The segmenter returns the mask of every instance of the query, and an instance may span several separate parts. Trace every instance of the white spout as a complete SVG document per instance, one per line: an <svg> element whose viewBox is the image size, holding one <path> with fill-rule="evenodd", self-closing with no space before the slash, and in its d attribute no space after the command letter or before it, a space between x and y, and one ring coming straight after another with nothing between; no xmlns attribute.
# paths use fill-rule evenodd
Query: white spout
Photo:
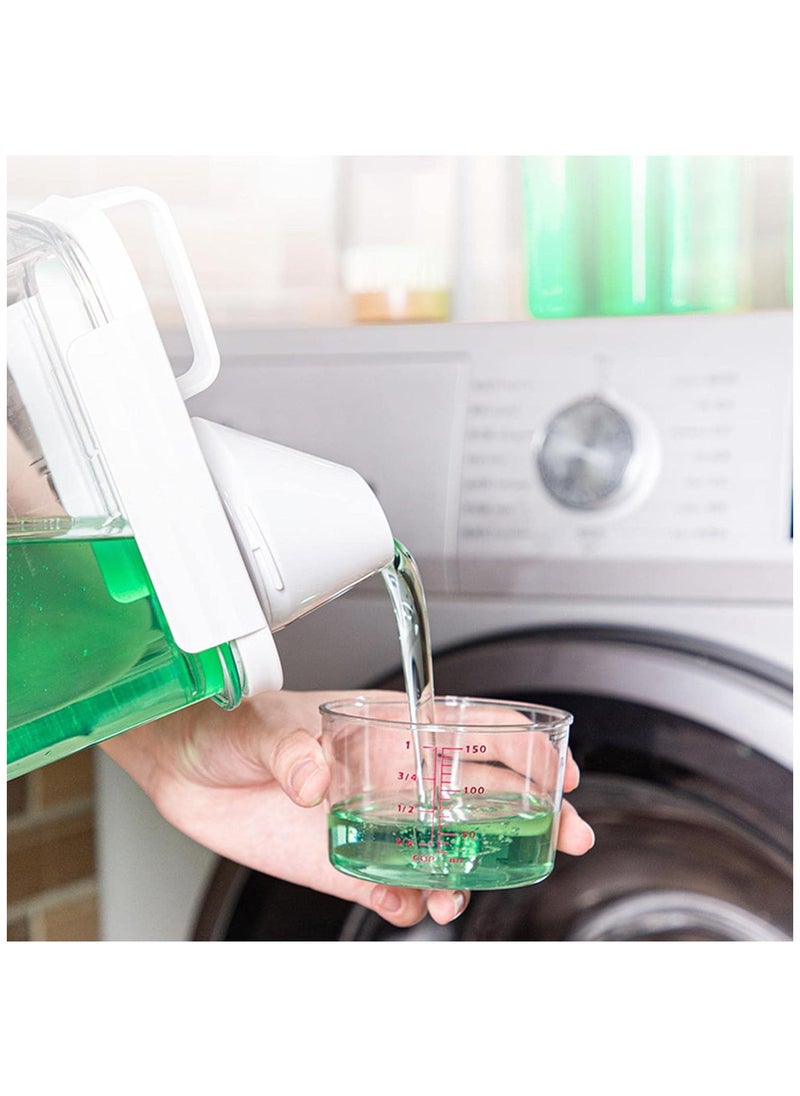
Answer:
<svg viewBox="0 0 800 1096"><path fill-rule="evenodd" d="M394 541L388 522L373 492L355 470L196 417L191 421L272 631L276 631L386 566L394 556Z"/></svg>

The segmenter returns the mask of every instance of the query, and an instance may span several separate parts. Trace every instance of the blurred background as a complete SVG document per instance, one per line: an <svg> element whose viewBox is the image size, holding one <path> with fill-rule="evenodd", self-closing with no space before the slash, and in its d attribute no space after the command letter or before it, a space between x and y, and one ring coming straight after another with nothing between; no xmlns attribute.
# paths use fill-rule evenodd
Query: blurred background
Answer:
<svg viewBox="0 0 800 1096"><path fill-rule="evenodd" d="M120 185L141 185L157 191L170 206L192 261L214 328L348 324L390 321L503 321L560 316L783 308L792 300L792 158L787 156L463 156L137 157L103 156L11 157L8 162L8 206L25 211L52 193L71 196ZM117 223L131 249L160 325L178 323L176 305L150 233L138 232L135 212Z"/></svg>

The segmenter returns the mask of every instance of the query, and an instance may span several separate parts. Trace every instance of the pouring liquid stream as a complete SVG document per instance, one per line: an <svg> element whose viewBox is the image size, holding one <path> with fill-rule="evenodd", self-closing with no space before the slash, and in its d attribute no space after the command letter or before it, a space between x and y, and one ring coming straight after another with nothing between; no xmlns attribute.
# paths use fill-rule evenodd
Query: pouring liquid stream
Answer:
<svg viewBox="0 0 800 1096"><path fill-rule="evenodd" d="M417 795L420 809L431 809L432 797L427 789L423 768L423 749L433 745L433 737L425 735L424 727L435 722L433 669L430 635L425 597L418 569L412 556L400 542L395 540L395 553L393 562L383 569L382 574L393 608L399 636L404 680L407 697L416 772ZM432 741L426 744L428 736Z"/></svg>

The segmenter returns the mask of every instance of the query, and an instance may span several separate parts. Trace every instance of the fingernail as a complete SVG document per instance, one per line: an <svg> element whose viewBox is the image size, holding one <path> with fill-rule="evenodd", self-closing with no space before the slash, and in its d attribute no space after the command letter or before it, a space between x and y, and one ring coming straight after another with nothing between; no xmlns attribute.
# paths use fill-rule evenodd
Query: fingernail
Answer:
<svg viewBox="0 0 800 1096"><path fill-rule="evenodd" d="M294 766L290 773L288 782L290 790L297 801L303 805L310 806L315 806L323 799L325 787L324 783L325 771L309 757Z"/></svg>
<svg viewBox="0 0 800 1096"><path fill-rule="evenodd" d="M453 919L456 919L464 910L466 903L466 896L464 892L456 891L453 895L454 912Z"/></svg>
<svg viewBox="0 0 800 1096"><path fill-rule="evenodd" d="M402 901L396 892L392 891L385 887L379 886L373 892L372 901L375 906L388 913L396 913L402 908Z"/></svg>
<svg viewBox="0 0 800 1096"><path fill-rule="evenodd" d="M596 836L594 831L590 825L584 821L584 825L586 829L591 836L591 845L588 847L590 848L594 847L596 840Z"/></svg>

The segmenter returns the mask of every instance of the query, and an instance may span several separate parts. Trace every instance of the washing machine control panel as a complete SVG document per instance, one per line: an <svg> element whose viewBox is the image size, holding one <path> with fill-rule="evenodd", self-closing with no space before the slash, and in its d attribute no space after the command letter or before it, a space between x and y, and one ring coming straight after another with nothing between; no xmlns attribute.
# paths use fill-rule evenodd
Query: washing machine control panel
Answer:
<svg viewBox="0 0 800 1096"><path fill-rule="evenodd" d="M457 528L458 589L523 594L648 597L667 589L695 597L726 595L747 599L755 596L754 582L783 584L790 557L791 441L791 315L763 315L654 317L535 325L535 330L497 330L475 344L469 366L458 489Z"/></svg>

